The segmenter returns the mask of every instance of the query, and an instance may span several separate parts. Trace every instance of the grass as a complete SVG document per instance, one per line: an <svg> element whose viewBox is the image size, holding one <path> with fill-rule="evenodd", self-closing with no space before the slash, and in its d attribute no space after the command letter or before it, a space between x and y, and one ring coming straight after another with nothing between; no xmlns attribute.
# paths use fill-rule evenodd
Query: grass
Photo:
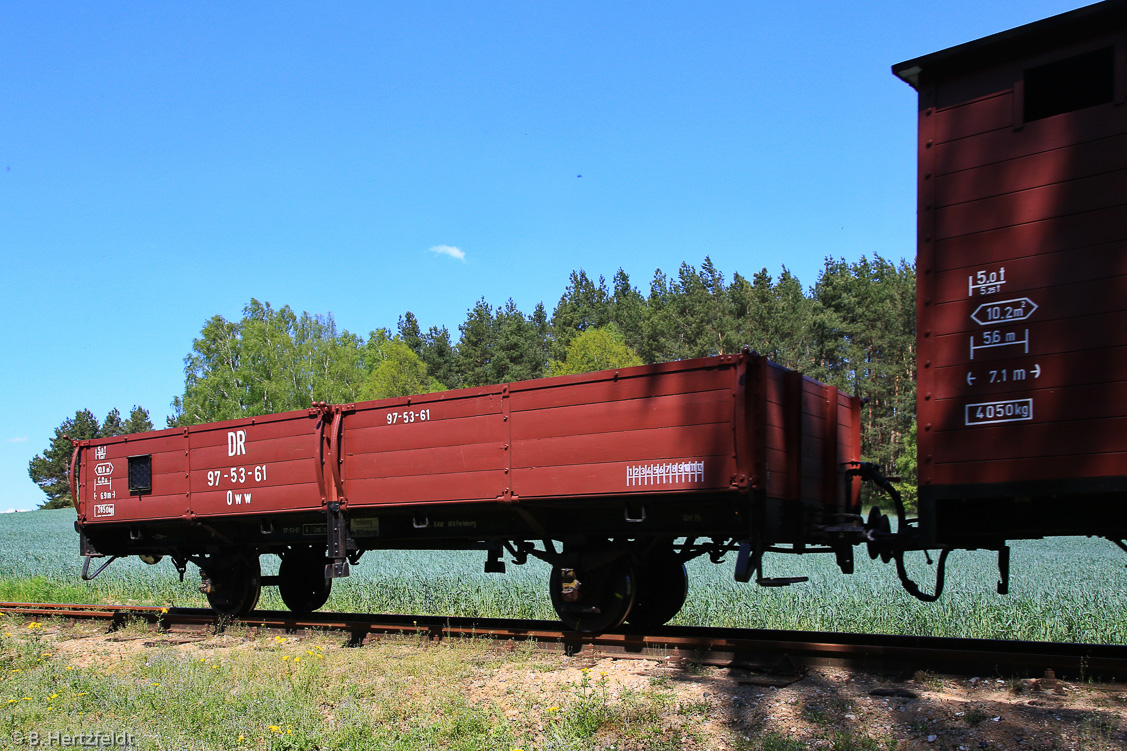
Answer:
<svg viewBox="0 0 1127 751"><path fill-rule="evenodd" d="M732 580L733 555L720 567L703 558L689 562L690 596L674 624L1127 644L1127 556L1106 540L1079 538L1013 542L1011 593L1005 597L994 593L997 574L994 554L987 552L956 552L949 557L946 591L937 604L920 603L901 589L893 567L869 560L860 547L854 576L841 576L830 555L767 556L768 572L774 576L809 576L811 581L783 588L761 588ZM547 593L548 566L534 559L521 568L510 564L506 575L483 574L484 553L383 551L367 553L350 578L337 581L325 610L555 619ZM198 571L191 566L182 585L169 561L150 567L133 558L117 561L93 582L82 582L72 509L0 516L0 601L86 602L202 606L206 601L197 591ZM935 572L915 553L909 567L925 589L930 590ZM259 607L282 609L276 590L266 588ZM263 573L275 573L277 557L264 556Z"/></svg>
<svg viewBox="0 0 1127 751"><path fill-rule="evenodd" d="M750 693L723 670L710 670L704 678L670 665L633 670L605 662L580 671L577 658L525 649L501 650L487 639L462 639L433 644L408 638L385 638L361 648L346 647L341 637L323 633L299 637L243 631L189 638L127 627L101 639L103 626L0 616L0 737L11 746L67 746L61 737L99 738L100 742L69 745L158 750L186 749L396 751L431 749L443 751L691 751L728 748L734 751L896 751L905 732L921 746L947 712L941 701L904 715L867 697L863 685L852 699L836 697L829 683L813 678L805 687ZM1048 737L1094 751L1122 748L1121 716L1098 709L1070 709L1068 727L1054 728ZM984 723L990 715L972 708L966 715L968 729ZM1006 723L1023 721L1024 700L1008 709ZM867 722L855 722L853 701L868 712ZM974 734L965 736L969 748L982 747ZM645 678L649 670L661 670L660 681ZM785 709L800 700L799 718Z"/></svg>
<svg viewBox="0 0 1127 751"><path fill-rule="evenodd" d="M663 717L672 700L662 689L612 693L605 675L560 682L553 692L522 700L521 693L473 696L468 687L481 684L499 668L539 671L542 654L496 653L486 641L420 647L403 640L384 641L361 650L344 648L330 637L215 637L187 648L137 640L126 646L73 638L91 635L78 628L6 619L0 622L0 736L18 745L32 745L30 736L86 734L123 738L116 745L147 749L356 749L443 749L473 751L480 749L669 749L694 748L696 715L671 723ZM564 658L558 656L547 669L559 669Z"/></svg>

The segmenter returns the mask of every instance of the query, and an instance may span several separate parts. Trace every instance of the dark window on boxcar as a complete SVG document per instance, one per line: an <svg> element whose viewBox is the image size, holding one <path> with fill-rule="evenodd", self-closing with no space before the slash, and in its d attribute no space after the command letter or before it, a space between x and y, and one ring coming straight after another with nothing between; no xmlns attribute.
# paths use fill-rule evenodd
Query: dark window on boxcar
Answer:
<svg viewBox="0 0 1127 751"><path fill-rule="evenodd" d="M128 488L130 493L140 493L152 490L152 478L151 455L128 457Z"/></svg>
<svg viewBox="0 0 1127 751"><path fill-rule="evenodd" d="M1026 70L1024 76L1024 121L1028 122L1113 101L1114 91L1114 49L1109 47L1046 64Z"/></svg>

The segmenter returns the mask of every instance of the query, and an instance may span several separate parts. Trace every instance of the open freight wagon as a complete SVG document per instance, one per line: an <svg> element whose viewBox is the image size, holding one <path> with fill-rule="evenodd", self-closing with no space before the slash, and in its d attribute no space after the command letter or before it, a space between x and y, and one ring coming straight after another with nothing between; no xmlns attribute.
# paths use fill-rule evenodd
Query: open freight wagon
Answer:
<svg viewBox="0 0 1127 751"><path fill-rule="evenodd" d="M481 549L486 571L503 573L505 552L518 565L535 555L551 564L551 600L564 623L576 630L600 631L621 625L657 626L674 617L687 591L686 559L737 551L736 577L767 585L792 583L764 576L761 559L766 551L834 552L843 571L852 571L852 546L866 538L859 505L859 399L746 353L346 405L316 405L307 410L76 443L72 474L86 570L93 557L135 555L150 563L168 556L182 575L189 562L199 565L210 604L222 613L241 616L255 607L261 585L277 585L287 606L302 613L325 603L333 578L347 575L364 551L378 549ZM278 577L262 577L258 558L267 553L282 557Z"/></svg>
<svg viewBox="0 0 1127 751"><path fill-rule="evenodd" d="M686 593L685 560L707 554L715 561L736 550L735 578L771 586L794 582L764 575L765 552L833 552L843 572L852 572L854 545L865 542L869 555L895 564L903 587L924 601L940 596L948 553L961 548L997 550L1001 593L1008 591L1008 540L1060 535L1102 535L1127 551L1127 0L1108 1L899 64L892 71L919 92L917 304L919 519L909 519L894 487L859 457L859 401L749 353L352 405L318 405L310 410L76 444L71 475L86 568L93 557L137 554L152 562L168 555L182 574L189 561L200 566L208 599L221 613L238 614L253 609L261 584L278 585L286 605L301 612L323 605L331 584L366 550L386 548L483 549L487 571L504 571L506 552L517 565L536 555L551 564L550 593L560 618L571 628L599 632L627 621L642 627L663 624L679 610ZM906 551L940 549L934 592L923 592L905 573ZM870 479L893 496L898 525L876 510L861 519L859 481ZM282 556L280 575L261 578L258 560L263 553Z"/></svg>

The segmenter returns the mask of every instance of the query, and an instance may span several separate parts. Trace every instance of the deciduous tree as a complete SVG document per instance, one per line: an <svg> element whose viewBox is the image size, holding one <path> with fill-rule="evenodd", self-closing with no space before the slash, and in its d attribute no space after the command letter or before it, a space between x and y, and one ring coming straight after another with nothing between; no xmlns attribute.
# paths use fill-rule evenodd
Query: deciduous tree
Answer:
<svg viewBox="0 0 1127 751"><path fill-rule="evenodd" d="M554 360L550 362L548 370L550 375L554 376L583 373L616 368L635 366L643 363L636 353L627 346L622 335L609 326L601 328L590 328L572 339L568 346L566 359L562 361Z"/></svg>
<svg viewBox="0 0 1127 751"><path fill-rule="evenodd" d="M360 339L347 331L339 332L331 315L296 315L288 306L278 309L252 298L239 322L226 321L221 315L209 319L185 360L185 390L183 396L174 399L169 425L184 425L306 408L314 401L340 402L357 399L368 374L362 358Z"/></svg>
<svg viewBox="0 0 1127 751"><path fill-rule="evenodd" d="M372 370L363 390L362 398L373 400L444 391L446 387L428 374L426 366L419 357L401 338L385 339L379 346L381 359Z"/></svg>

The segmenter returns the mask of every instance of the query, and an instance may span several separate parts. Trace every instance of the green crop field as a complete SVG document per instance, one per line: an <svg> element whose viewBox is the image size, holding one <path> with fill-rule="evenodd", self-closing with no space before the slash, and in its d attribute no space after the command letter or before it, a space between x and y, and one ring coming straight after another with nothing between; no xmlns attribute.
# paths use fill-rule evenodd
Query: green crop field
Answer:
<svg viewBox="0 0 1127 751"><path fill-rule="evenodd" d="M773 576L809 576L809 582L772 590L732 580L733 557L718 567L704 558L689 562L690 598L673 623L684 625L725 626L1127 644L1127 555L1105 539L1063 538L1013 543L1011 594L997 596L995 555L987 552L955 552L949 558L946 591L934 605L918 602L900 588L893 566L872 562L858 547L857 574L841 576L830 555L767 556L768 573ZM507 575L483 574L484 552L368 552L348 579L338 580L325 610L460 616L554 618L547 592L548 567L535 559L524 566L509 565ZM169 561L150 567L133 558L118 561L93 582L82 582L73 509L0 515L0 600L204 606L207 602L198 591L198 569L190 565L183 584ZM934 570L917 554L910 568L926 590L933 585ZM266 588L260 601L261 608L282 609L274 589ZM277 557L263 557L264 574L276 572Z"/></svg>

